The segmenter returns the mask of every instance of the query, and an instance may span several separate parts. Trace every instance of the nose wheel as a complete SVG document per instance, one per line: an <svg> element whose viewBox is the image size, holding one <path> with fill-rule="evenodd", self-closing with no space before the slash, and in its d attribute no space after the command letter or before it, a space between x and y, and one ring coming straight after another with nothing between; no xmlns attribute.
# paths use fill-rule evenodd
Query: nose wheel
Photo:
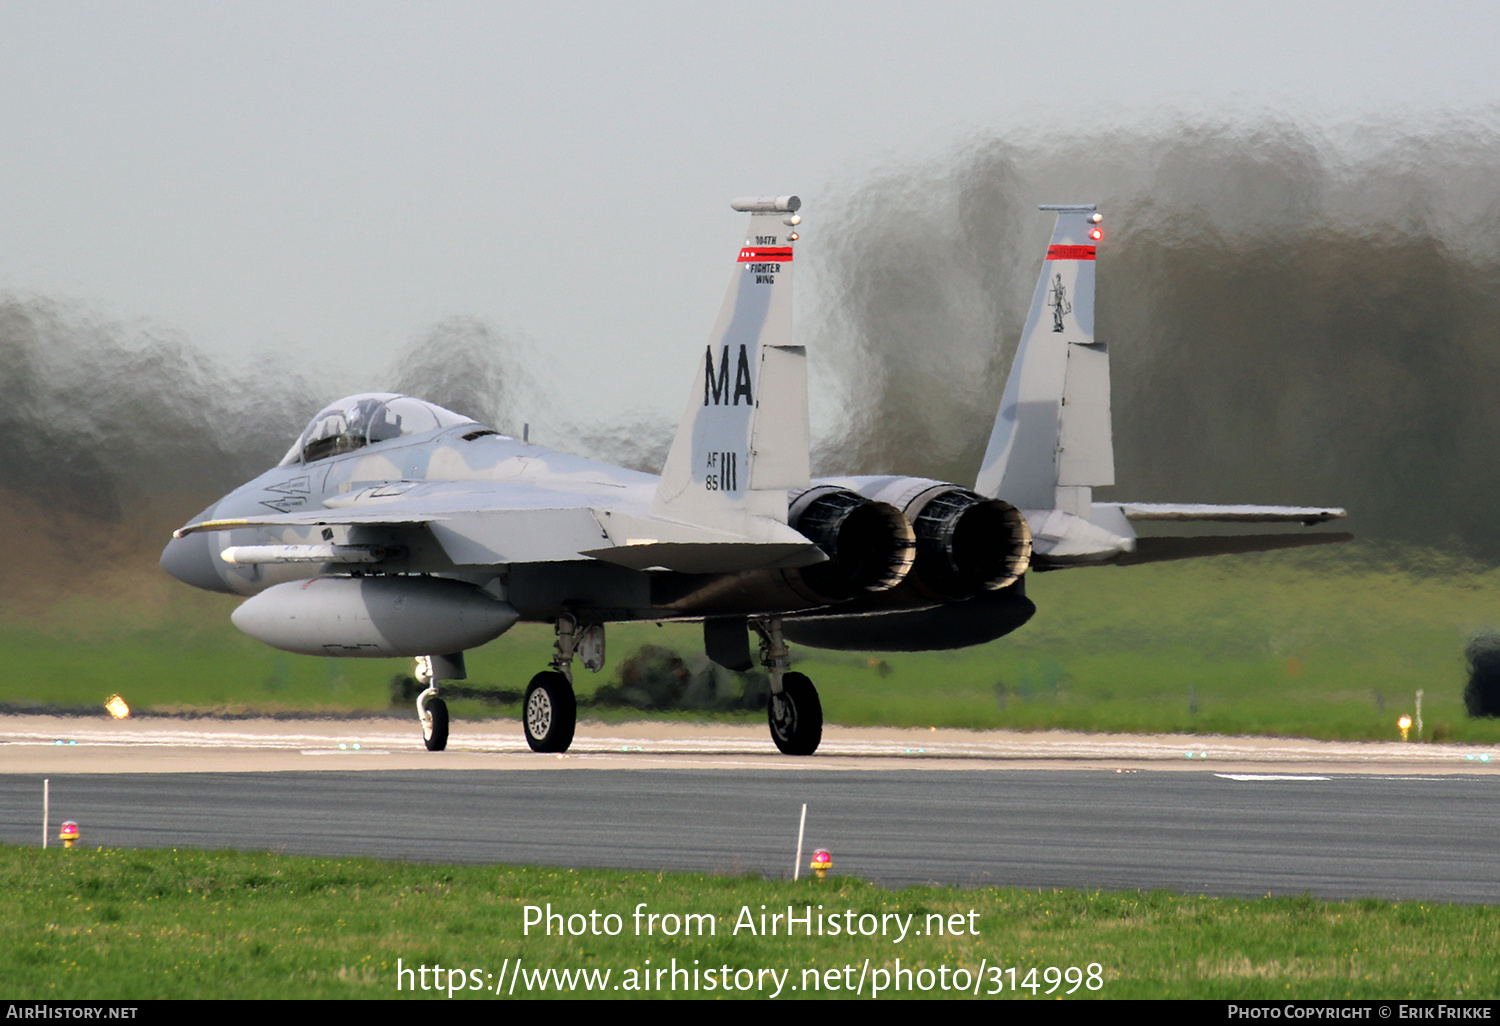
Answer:
<svg viewBox="0 0 1500 1026"><path fill-rule="evenodd" d="M443 751L446 747L449 731L448 709L445 702L442 698L433 697L425 703L425 708L421 716L423 738L428 751Z"/></svg>
<svg viewBox="0 0 1500 1026"><path fill-rule="evenodd" d="M465 675L462 653L445 655L416 657L414 677L425 688L417 697L416 708L425 746L429 751L445 751L449 735L449 716L446 702L438 696L439 679L463 679Z"/></svg>

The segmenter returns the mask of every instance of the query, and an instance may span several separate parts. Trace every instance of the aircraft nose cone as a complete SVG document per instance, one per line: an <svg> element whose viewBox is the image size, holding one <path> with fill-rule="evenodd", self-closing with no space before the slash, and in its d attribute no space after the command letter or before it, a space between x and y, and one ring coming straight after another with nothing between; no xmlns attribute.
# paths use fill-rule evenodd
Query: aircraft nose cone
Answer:
<svg viewBox="0 0 1500 1026"><path fill-rule="evenodd" d="M233 591L216 569L217 554L213 551L207 533L198 533L171 540L161 555L160 564L167 573L185 583L201 589L228 593Z"/></svg>

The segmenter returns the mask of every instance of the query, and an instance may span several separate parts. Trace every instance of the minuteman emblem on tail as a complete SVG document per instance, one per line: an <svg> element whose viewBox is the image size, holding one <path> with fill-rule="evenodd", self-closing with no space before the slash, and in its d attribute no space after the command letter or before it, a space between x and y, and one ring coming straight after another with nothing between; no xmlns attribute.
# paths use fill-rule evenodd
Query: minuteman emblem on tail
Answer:
<svg viewBox="0 0 1500 1026"><path fill-rule="evenodd" d="M1051 294L1048 304L1053 310L1053 332L1058 333L1064 332L1064 316L1072 312L1072 305L1067 300L1067 292L1062 280L1061 273L1055 276Z"/></svg>

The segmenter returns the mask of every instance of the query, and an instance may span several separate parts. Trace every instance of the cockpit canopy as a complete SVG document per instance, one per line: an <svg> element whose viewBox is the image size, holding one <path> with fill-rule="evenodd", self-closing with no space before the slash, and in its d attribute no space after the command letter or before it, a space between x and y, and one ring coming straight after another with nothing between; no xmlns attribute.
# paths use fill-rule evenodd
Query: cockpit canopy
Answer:
<svg viewBox="0 0 1500 1026"><path fill-rule="evenodd" d="M375 443L475 422L471 419L425 401L392 393L363 393L341 399L318 413L280 464L284 466L315 461L356 450Z"/></svg>

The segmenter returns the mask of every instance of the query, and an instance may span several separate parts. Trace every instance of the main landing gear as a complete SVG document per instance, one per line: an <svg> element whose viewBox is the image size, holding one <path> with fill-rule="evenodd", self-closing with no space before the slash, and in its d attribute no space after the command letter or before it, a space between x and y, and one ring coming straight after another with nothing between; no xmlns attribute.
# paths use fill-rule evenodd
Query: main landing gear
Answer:
<svg viewBox="0 0 1500 1026"><path fill-rule="evenodd" d="M563 753L570 747L576 727L577 707L572 681L572 667L575 657L593 673L602 669L605 659L605 634L603 624L584 625L566 614L556 621L556 638L550 667L533 677L523 699L523 728L529 747L536 752ZM791 670L780 618L774 617L747 622L760 638L760 661L769 673L771 689L767 715L772 740L783 754L812 755L821 743L823 716L817 689L806 675ZM439 680L466 678L462 653L417 657L415 676L425 687L416 700L425 746L432 752L446 749L450 724L446 702L437 696ZM747 668L751 664L740 633L735 668Z"/></svg>
<svg viewBox="0 0 1500 1026"><path fill-rule="evenodd" d="M572 682L572 665L575 655L591 673L603 668L605 657L605 636L603 624L580 625L572 616L559 616L556 625L556 637L550 669L537 674L528 686L523 703L523 727L528 744L533 751L563 753L569 748L575 732L577 707Z"/></svg>
<svg viewBox="0 0 1500 1026"><path fill-rule="evenodd" d="M769 618L764 620L751 620L748 625L760 636L760 659L771 677L771 693L768 705L768 721L772 739L782 753L790 755L812 755L820 745L823 721L820 699L813 684L805 674L788 670L789 660L780 618Z"/></svg>

